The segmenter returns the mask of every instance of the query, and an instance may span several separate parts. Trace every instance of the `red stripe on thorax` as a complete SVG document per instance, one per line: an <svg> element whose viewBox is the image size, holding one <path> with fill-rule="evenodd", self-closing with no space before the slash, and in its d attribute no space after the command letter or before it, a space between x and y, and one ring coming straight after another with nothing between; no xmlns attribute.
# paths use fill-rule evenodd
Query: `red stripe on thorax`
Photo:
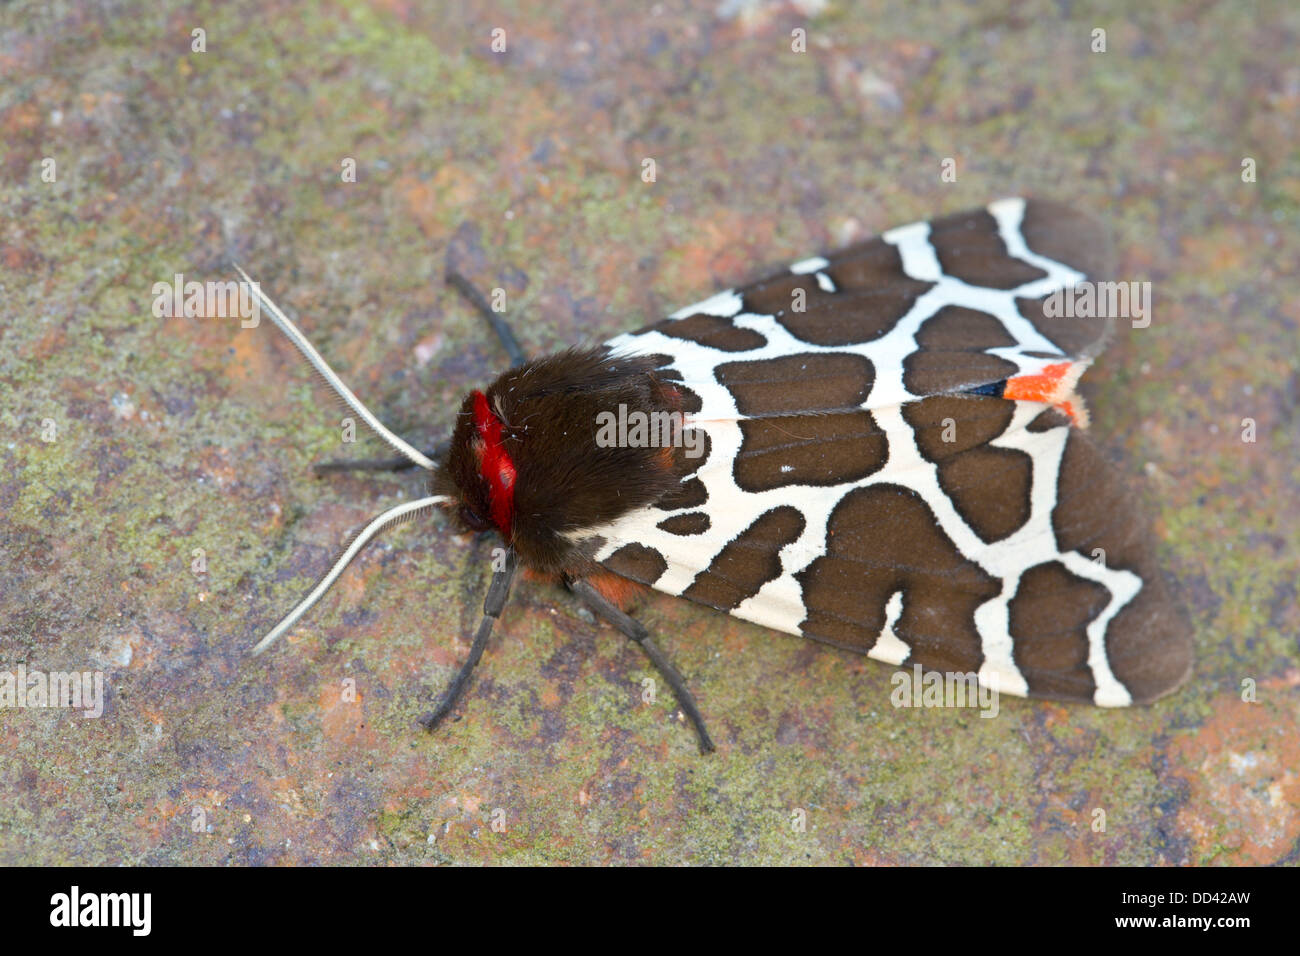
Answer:
<svg viewBox="0 0 1300 956"><path fill-rule="evenodd" d="M481 474L489 489L490 518L499 531L510 541L514 509L514 490L516 478L516 469L502 442L503 425L491 409L485 394L476 390L473 394L473 413L476 430L483 446L480 466Z"/></svg>

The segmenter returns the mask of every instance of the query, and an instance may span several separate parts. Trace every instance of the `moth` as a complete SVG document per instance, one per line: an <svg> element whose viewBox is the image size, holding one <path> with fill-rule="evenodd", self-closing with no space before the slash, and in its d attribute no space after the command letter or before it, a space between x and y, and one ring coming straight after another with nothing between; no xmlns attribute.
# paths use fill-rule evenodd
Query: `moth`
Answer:
<svg viewBox="0 0 1300 956"><path fill-rule="evenodd" d="M262 306L351 410L404 457L394 462L343 462L331 467L421 467L429 470L429 496L391 508L361 529L313 589L254 649L259 652L298 622L380 529L434 508L447 509L467 531L495 531L506 543L468 658L424 725L432 729L455 708L504 605L518 564L569 588L595 612L641 646L668 682L706 753L714 746L687 684L625 607L646 586L773 629L923 670L970 673L997 692L1118 706L1149 702L1179 687L1192 668L1191 624L1163 578L1148 525L1124 483L1084 433L1088 415L1074 385L1111 336L1116 316L1060 307L1061 297L1114 274L1108 237L1093 219L1054 202L1006 198L979 210L897 228L832 255L802 260L767 279L723 292L610 342L527 361L502 321L461 277L450 276L497 329L514 366L460 403L448 442L426 455L386 429L337 377L293 323L258 289Z"/></svg>

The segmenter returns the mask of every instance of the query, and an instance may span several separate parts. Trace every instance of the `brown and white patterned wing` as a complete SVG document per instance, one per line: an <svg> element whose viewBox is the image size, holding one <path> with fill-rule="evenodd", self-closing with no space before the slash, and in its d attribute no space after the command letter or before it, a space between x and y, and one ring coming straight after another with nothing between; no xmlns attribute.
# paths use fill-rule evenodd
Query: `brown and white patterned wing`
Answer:
<svg viewBox="0 0 1300 956"><path fill-rule="evenodd" d="M1059 207L1010 199L976 213L898 230L838 257L797 263L787 277L715 297L670 319L609 343L618 350L660 355L664 376L682 385L691 426L707 436L706 451L677 492L652 507L574 536L592 542L597 560L618 574L782 631L811 637L895 663L968 672L1004 692L1086 700L1109 707L1150 700L1178 686L1190 667L1190 627L1163 583L1139 512L1110 467L1067 418L1040 401L1002 399L1007 380L1032 378L1048 367L1069 368L1071 381L1106 340L1108 322L1065 324L1042 314L1041 299L1102 267L1095 228ZM778 309L795 287L805 289L805 313Z"/></svg>

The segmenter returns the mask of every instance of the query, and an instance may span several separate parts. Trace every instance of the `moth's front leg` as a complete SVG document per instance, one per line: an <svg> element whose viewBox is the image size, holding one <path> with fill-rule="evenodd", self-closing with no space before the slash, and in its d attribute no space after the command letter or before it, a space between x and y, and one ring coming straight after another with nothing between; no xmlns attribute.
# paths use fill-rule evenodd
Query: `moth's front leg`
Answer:
<svg viewBox="0 0 1300 956"><path fill-rule="evenodd" d="M472 673L481 658L494 624L504 609L518 562L517 556L512 547L505 550L504 561L494 573L484 604L483 615L468 657L434 711L421 718L420 723L429 731L435 730L455 706L466 688Z"/></svg>

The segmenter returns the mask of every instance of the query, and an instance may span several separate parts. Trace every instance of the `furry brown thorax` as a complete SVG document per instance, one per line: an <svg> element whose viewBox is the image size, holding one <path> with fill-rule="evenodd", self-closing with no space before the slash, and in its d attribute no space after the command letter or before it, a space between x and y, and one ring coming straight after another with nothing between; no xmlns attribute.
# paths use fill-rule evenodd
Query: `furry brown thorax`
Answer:
<svg viewBox="0 0 1300 956"><path fill-rule="evenodd" d="M471 393L461 404L447 455L431 479L432 493L454 497L460 519L471 530L481 531L496 527L527 567L542 573L581 577L595 573L597 565L570 537L576 531L593 528L655 502L678 485L687 468L682 449L609 443L598 440L601 415L624 413L682 413L681 391L656 377L654 358L613 356L606 347L566 350L507 371L481 393Z"/></svg>

